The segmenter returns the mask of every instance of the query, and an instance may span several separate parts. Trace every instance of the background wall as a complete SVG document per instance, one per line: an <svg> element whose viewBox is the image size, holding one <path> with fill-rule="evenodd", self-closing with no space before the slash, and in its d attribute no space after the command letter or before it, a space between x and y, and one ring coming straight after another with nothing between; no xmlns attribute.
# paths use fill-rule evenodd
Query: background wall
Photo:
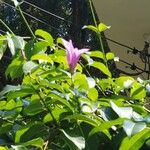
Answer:
<svg viewBox="0 0 150 150"><path fill-rule="evenodd" d="M111 29L108 31L106 31L105 35L110 38L131 47L135 47L140 50L143 50L144 47L144 43L146 39L150 34L150 1L148 0L97 0L93 0L93 2L100 20L106 24L111 26ZM127 54L128 49L114 44L111 42L109 42L110 49L118 56L122 59L132 64L134 63L139 67L143 69L144 65L140 59L136 56L132 54ZM127 65L123 63L119 62L118 64L117 62L117 67L132 73L131 69L126 68ZM144 78L147 78L147 75L144 74Z"/></svg>

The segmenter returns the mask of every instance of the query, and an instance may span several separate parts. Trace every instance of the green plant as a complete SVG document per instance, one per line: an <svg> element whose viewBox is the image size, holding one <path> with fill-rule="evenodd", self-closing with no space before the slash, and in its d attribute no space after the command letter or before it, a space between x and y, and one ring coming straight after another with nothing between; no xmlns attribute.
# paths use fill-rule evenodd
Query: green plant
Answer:
<svg viewBox="0 0 150 150"><path fill-rule="evenodd" d="M142 147L150 148L150 127L149 129L150 118L149 111L143 107L146 99L150 91L149 81L144 81L138 78L137 80L129 76L122 76L118 78L113 77L108 67L108 62L113 60L115 57L113 53L109 52L105 54L101 38L101 33L110 28L103 23L97 24L93 14L95 26L90 25L84 26L84 29L92 30L99 39L102 51L98 50L80 49L74 48L71 39L69 42L59 37L56 41L48 32L38 29L34 34L24 17L17 1L13 0L14 4L19 10L33 38L26 40L22 37L16 36L2 20L0 20L6 27L10 31L6 35L0 36L0 60L8 47L12 55L12 60L5 72L7 78L11 78L12 82L20 77L21 83L18 85L6 85L0 93L0 118L1 122L0 127L0 149L4 150L7 149L16 150L25 149L49 149L58 150L56 149L73 150L82 149L90 150L92 149L97 150L101 149L138 150ZM103 74L103 77L96 78L89 73L92 66ZM84 60L83 64L80 60L81 54ZM92 4L89 0L91 8L92 10Z"/></svg>
<svg viewBox="0 0 150 150"><path fill-rule="evenodd" d="M51 35L45 31L38 29L35 33L36 38L26 41L22 37L11 34L0 36L0 52L2 57L8 45L13 58L6 71L6 76L14 80L18 78L22 78L22 81L20 85L7 85L0 93L0 117L1 121L0 130L0 145L3 145L2 149L55 149L76 149L96 149L102 149L137 150L141 148L145 144L149 145L150 132L149 125L150 119L149 112L143 107L148 91L146 87L149 85L149 81L136 80L131 77L122 76L118 78L113 78L107 66L107 62L114 59L114 54L110 52L105 54L99 50L82 50L86 54L81 54L85 61L84 65L79 61L79 57L76 57L76 60L71 61L75 65L70 64L70 58L74 59L76 54L73 50L80 51L73 47L72 44L67 46L64 42L68 42L58 38L55 43ZM96 27L90 25L84 27L95 32L97 35L108 28L105 24L101 23ZM89 68L93 67L104 74L105 78L96 78L91 76ZM68 49L66 53L63 45ZM95 61L94 58L97 58L101 61Z"/></svg>

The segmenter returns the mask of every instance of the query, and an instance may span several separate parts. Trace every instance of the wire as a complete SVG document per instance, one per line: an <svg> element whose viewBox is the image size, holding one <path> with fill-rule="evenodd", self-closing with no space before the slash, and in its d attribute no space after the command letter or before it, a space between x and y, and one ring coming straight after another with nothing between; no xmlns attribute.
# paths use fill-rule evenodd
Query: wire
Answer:
<svg viewBox="0 0 150 150"><path fill-rule="evenodd" d="M134 70L138 69L139 70L147 73L147 71L138 67L133 63L134 64L131 64L123 60L119 59L119 61L128 65L134 68L130 70Z"/></svg>
<svg viewBox="0 0 150 150"><path fill-rule="evenodd" d="M1 34L2 33L6 33L4 30L0 29Z"/></svg>
<svg viewBox="0 0 150 150"><path fill-rule="evenodd" d="M139 50L134 47L134 48L131 47L126 45L119 42L106 37L107 36L102 36L102 38L104 38L109 41L116 44L126 48L130 50L132 50L130 51L134 54L140 53L138 54L144 54L144 52ZM23 2L25 3L32 6L33 7L38 9L54 17L64 21L67 22L72 23L72 22L65 19L57 15L52 13L37 6L29 2L25 1ZM61 33L64 33L62 32L57 28L51 25L50 25L44 21L40 19L36 18L36 17L29 14L24 11L22 11L25 15L45 25L56 30ZM135 68L141 71L141 72L136 73L132 74L130 73L126 73L124 71L120 71L125 73L124 74L137 75L138 73L138 75L143 73L144 72L148 73L148 72L144 66L144 70L136 66L134 66ZM1 2L8 6L14 9L16 9L15 7L11 5L6 2L3 1ZM119 60L122 62L132 67L133 67L133 66L133 65L129 63L122 60ZM150 57L150 54L145 55L148 57ZM4 31L0 30L0 32L6 33Z"/></svg>
<svg viewBox="0 0 150 150"><path fill-rule="evenodd" d="M50 25L44 21L33 16L29 14L24 11L22 11L23 13L24 14L29 17L41 23L43 23L43 24L48 26L60 32L61 32L59 29L54 27ZM16 9L15 6L13 6L9 4L6 2L3 1L1 2L8 6L14 9Z"/></svg>
<svg viewBox="0 0 150 150"><path fill-rule="evenodd" d="M57 15L46 10L35 5L35 4L25 1L22 1L27 4L40 10L54 17L69 23L73 23L71 21L64 19L64 18Z"/></svg>

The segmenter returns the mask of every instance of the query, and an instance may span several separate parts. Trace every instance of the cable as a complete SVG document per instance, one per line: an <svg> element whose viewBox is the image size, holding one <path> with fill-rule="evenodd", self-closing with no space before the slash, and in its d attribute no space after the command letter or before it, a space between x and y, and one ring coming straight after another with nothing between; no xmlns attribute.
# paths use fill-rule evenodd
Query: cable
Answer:
<svg viewBox="0 0 150 150"><path fill-rule="evenodd" d="M41 20L23 11L22 10L23 14L26 14L24 15L28 16L33 19L41 23L43 23L43 24L48 26L60 32L62 32L57 28L56 28ZM11 5L6 2L3 1L1 2L8 6L14 9L15 9L17 8Z"/></svg>
<svg viewBox="0 0 150 150"><path fill-rule="evenodd" d="M138 69L139 70L147 73L147 71L138 67L133 63L134 64L131 64L123 60L119 59L119 61L128 65L132 67L131 70L135 70Z"/></svg>
<svg viewBox="0 0 150 150"><path fill-rule="evenodd" d="M0 29L1 34L2 33L6 33L4 30Z"/></svg>
<svg viewBox="0 0 150 150"><path fill-rule="evenodd" d="M27 4L40 10L54 17L69 23L73 23L72 22L65 19L64 18L57 15L48 11L41 8L37 6L36 5L26 1L22 1Z"/></svg>

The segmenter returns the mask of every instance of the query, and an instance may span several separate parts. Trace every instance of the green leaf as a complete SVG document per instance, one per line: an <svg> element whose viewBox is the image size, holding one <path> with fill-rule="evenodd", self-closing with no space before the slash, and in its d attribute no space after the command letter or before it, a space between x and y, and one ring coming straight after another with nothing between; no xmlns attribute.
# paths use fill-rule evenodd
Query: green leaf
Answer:
<svg viewBox="0 0 150 150"><path fill-rule="evenodd" d="M28 115L32 116L44 111L43 105L41 104L40 100L34 100L30 102L29 106L24 109L24 113L26 113Z"/></svg>
<svg viewBox="0 0 150 150"><path fill-rule="evenodd" d="M88 91L88 98L92 100L93 101L97 101L98 97L98 91L94 88L90 88Z"/></svg>
<svg viewBox="0 0 150 150"><path fill-rule="evenodd" d="M0 145L0 150L7 150L5 147L1 146Z"/></svg>
<svg viewBox="0 0 150 150"><path fill-rule="evenodd" d="M95 26L91 25L86 25L81 29L88 29L93 31L97 33L98 33L98 30Z"/></svg>
<svg viewBox="0 0 150 150"><path fill-rule="evenodd" d="M91 77L86 77L89 87L90 88L94 88L96 84L96 81Z"/></svg>
<svg viewBox="0 0 150 150"><path fill-rule="evenodd" d="M15 7L18 7L19 3L17 0L10 0L14 3Z"/></svg>
<svg viewBox="0 0 150 150"><path fill-rule="evenodd" d="M7 36L8 46L10 50L12 55L14 56L16 52L17 49L22 50L24 50L25 44L25 42L22 37L16 36L13 35L13 36L8 33L7 32Z"/></svg>
<svg viewBox="0 0 150 150"><path fill-rule="evenodd" d="M123 128L126 133L129 137L141 131L145 128L146 128L146 123L142 122L134 123L133 121L129 120L125 120L123 124Z"/></svg>
<svg viewBox="0 0 150 150"><path fill-rule="evenodd" d="M12 38L14 45L16 49L20 49L23 50L25 46L25 42L23 38L19 36L12 36Z"/></svg>
<svg viewBox="0 0 150 150"><path fill-rule="evenodd" d="M102 72L109 77L111 77L112 76L110 71L109 70L103 63L94 61L92 65L89 65L98 69Z"/></svg>
<svg viewBox="0 0 150 150"><path fill-rule="evenodd" d="M1 134L5 134L8 133L11 129L12 131L13 125L9 123L4 123L6 124L1 124L0 127L0 136ZM1 150L1 149L0 148L0 150Z"/></svg>
<svg viewBox="0 0 150 150"><path fill-rule="evenodd" d="M22 143L22 145L27 146L34 146L41 149L42 150L43 150L44 142L45 141L41 138L37 138L35 139L34 139L24 143Z"/></svg>
<svg viewBox="0 0 150 150"><path fill-rule="evenodd" d="M114 83L112 78L107 78L109 79L103 79L99 80L98 84L99 84L103 91L105 91L107 89L111 89Z"/></svg>
<svg viewBox="0 0 150 150"><path fill-rule="evenodd" d="M128 137L124 138L124 139L121 144L119 150L139 150L148 138L150 138L150 130L149 128L145 128L145 129L135 135L130 138Z"/></svg>
<svg viewBox="0 0 150 150"><path fill-rule="evenodd" d="M129 89L132 85L133 84L130 84L131 82L127 85L124 84L127 83L129 81L133 81L134 83L134 79L132 77L128 76L122 76L118 78L116 78L115 83L117 86L116 90L115 88L116 92L120 92L122 89L126 89L124 88L128 86Z"/></svg>
<svg viewBox="0 0 150 150"><path fill-rule="evenodd" d="M140 83L136 82L132 85L132 87L130 93L131 97L135 99L144 99L146 96L146 90L145 89Z"/></svg>
<svg viewBox="0 0 150 150"><path fill-rule="evenodd" d="M109 60L115 59L113 58L115 57L114 53L108 52L106 55L106 59Z"/></svg>
<svg viewBox="0 0 150 150"><path fill-rule="evenodd" d="M40 29L39 29L35 31L35 35L37 35L45 39L48 43L51 48L54 46L52 45L54 45L52 36L47 32Z"/></svg>
<svg viewBox="0 0 150 150"><path fill-rule="evenodd" d="M65 112L66 112L66 109L65 109L61 107L61 108L57 106L52 110L52 113L56 120L59 120L60 119L60 115ZM49 112L44 118L43 121L45 123L53 121L53 119L51 115L50 114Z"/></svg>
<svg viewBox="0 0 150 150"><path fill-rule="evenodd" d="M7 34L7 38L8 46L13 57L15 54L15 46L11 36L8 32Z"/></svg>
<svg viewBox="0 0 150 150"><path fill-rule="evenodd" d="M74 84L76 88L83 89L88 89L88 84L87 79L85 74L77 73L76 73L73 78L74 78ZM81 83L81 81L82 81L82 82Z"/></svg>
<svg viewBox="0 0 150 150"><path fill-rule="evenodd" d="M10 150L28 150L25 146L21 145L11 145L12 149Z"/></svg>
<svg viewBox="0 0 150 150"><path fill-rule="evenodd" d="M23 66L23 72L26 74L30 73L35 70L38 66L38 64L37 64L32 61L30 61L26 62Z"/></svg>
<svg viewBox="0 0 150 150"><path fill-rule="evenodd" d="M6 73L6 76L10 75L11 79L15 79L21 77L22 77L23 73L22 66L23 68L24 61L20 58L18 57L14 59L13 60L11 63L11 65L10 63L6 70L5 75Z"/></svg>
<svg viewBox="0 0 150 150"><path fill-rule="evenodd" d="M106 26L104 23L100 23L98 26L99 33L100 32L102 32L108 29L110 29L110 26Z"/></svg>
<svg viewBox="0 0 150 150"><path fill-rule="evenodd" d="M48 42L44 41L41 41L34 43L34 46L32 51L31 52L32 55L36 54L42 51L45 52L46 51L48 46L49 46Z"/></svg>
<svg viewBox="0 0 150 150"><path fill-rule="evenodd" d="M92 50L94 51L87 52L90 57L94 57L104 59L105 58L103 52L99 51Z"/></svg>
<svg viewBox="0 0 150 150"><path fill-rule="evenodd" d="M94 120L92 120L94 119L87 116L88 115L75 114L73 115L71 115L64 118L65 119L69 120L73 120L85 122L91 125L96 127L97 125L98 127L98 123Z"/></svg>
<svg viewBox="0 0 150 150"><path fill-rule="evenodd" d="M35 54L37 55L33 55L31 58L31 60L40 60L38 61L43 60L41 61L50 62L48 63L53 64L53 62L51 58L46 54Z"/></svg>
<svg viewBox="0 0 150 150"><path fill-rule="evenodd" d="M12 91L7 94L8 101L9 100L14 99L18 97L22 97L32 94L36 93L34 92L36 91L32 88L28 86L22 86L20 90L18 91Z"/></svg>
<svg viewBox="0 0 150 150"><path fill-rule="evenodd" d="M100 132L104 132L102 131L107 130L112 127L116 125L122 125L124 120L123 118L121 118L114 120L110 121L106 121L102 123L97 127L94 128L94 130L93 128L89 134L89 136L91 136L96 133Z"/></svg>
<svg viewBox="0 0 150 150"><path fill-rule="evenodd" d="M5 106L6 111L7 110L11 110L15 108L16 106L16 104L14 100L12 98L10 101L9 100Z"/></svg>
<svg viewBox="0 0 150 150"><path fill-rule="evenodd" d="M16 86L10 85L6 85L2 91L0 92L0 96L4 96L3 95L12 91L17 91L21 89L21 86L20 85Z"/></svg>
<svg viewBox="0 0 150 150"><path fill-rule="evenodd" d="M1 59L2 58L4 53L5 53L7 46L7 42L5 36L0 36L0 61Z"/></svg>
<svg viewBox="0 0 150 150"><path fill-rule="evenodd" d="M36 121L37 122L33 122L29 123L28 121L28 124L20 126L20 128L16 130L15 137L15 143L22 143L27 142L31 140L32 143L32 140L40 137L46 137L49 133L49 128L42 123L40 123Z"/></svg>
<svg viewBox="0 0 150 150"><path fill-rule="evenodd" d="M67 140L68 139L73 143L75 143L73 144L77 146L76 147L80 150L84 149L85 147L85 139L82 137L81 136L77 137L73 137L69 135L63 130L61 130L63 133L66 138L67 136Z"/></svg>
<svg viewBox="0 0 150 150"><path fill-rule="evenodd" d="M64 98L63 98L57 94L57 95L53 93L49 94L48 97L50 97L50 101L52 99L59 102L61 104L62 104L68 108L72 111L75 110L73 108L68 101Z"/></svg>
<svg viewBox="0 0 150 150"><path fill-rule="evenodd" d="M110 101L112 109L115 111L120 118L126 118L131 119L133 114L133 108L131 107L119 107L114 103L111 101Z"/></svg>

